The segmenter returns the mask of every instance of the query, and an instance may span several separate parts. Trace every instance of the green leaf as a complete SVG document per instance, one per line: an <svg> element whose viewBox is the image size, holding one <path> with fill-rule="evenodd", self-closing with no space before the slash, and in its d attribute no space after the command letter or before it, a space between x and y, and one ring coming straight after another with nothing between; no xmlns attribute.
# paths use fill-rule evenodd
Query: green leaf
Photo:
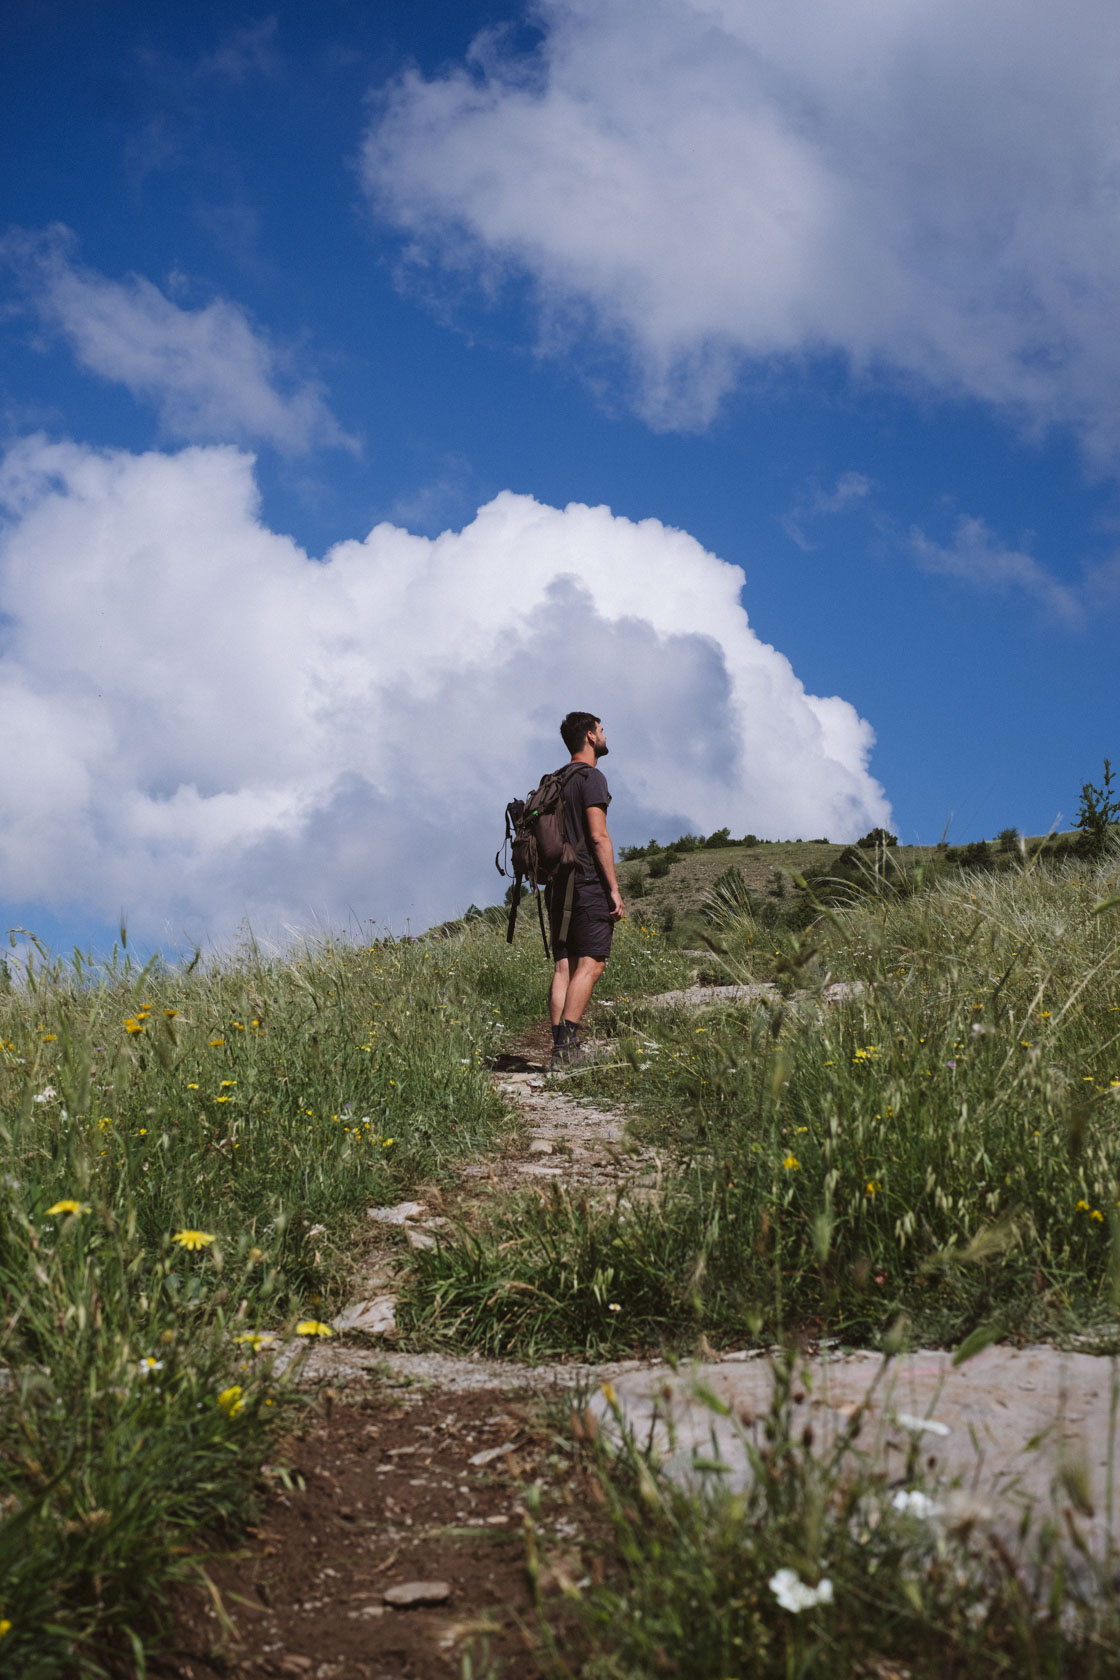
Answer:
<svg viewBox="0 0 1120 1680"><path fill-rule="evenodd" d="M980 1326L970 1333L955 1351L951 1362L954 1367L962 1365L999 1339L1002 1333L1001 1326L995 1323Z"/></svg>

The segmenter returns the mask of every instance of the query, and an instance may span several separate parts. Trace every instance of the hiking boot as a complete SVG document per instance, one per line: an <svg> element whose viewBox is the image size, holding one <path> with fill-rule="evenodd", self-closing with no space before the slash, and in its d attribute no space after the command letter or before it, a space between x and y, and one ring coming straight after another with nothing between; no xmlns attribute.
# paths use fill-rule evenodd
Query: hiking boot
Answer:
<svg viewBox="0 0 1120 1680"><path fill-rule="evenodd" d="M594 1046L579 1038L575 1038L554 1047L550 1063L549 1072L555 1072L578 1067L589 1063L595 1059Z"/></svg>

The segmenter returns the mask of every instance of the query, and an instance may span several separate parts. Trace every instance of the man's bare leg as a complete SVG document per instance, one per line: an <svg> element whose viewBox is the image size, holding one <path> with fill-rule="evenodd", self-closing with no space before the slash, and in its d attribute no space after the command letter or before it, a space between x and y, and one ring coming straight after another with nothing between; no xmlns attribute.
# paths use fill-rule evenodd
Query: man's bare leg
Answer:
<svg viewBox="0 0 1120 1680"><path fill-rule="evenodd" d="M586 956L578 958L575 971L569 975L563 1002L562 1018L574 1026L579 1023L586 1008L595 985L605 969L605 961Z"/></svg>
<svg viewBox="0 0 1120 1680"><path fill-rule="evenodd" d="M564 1017L564 1008L569 982L569 963L567 957L556 961L549 994L549 1011L551 1025L555 1028L560 1026Z"/></svg>

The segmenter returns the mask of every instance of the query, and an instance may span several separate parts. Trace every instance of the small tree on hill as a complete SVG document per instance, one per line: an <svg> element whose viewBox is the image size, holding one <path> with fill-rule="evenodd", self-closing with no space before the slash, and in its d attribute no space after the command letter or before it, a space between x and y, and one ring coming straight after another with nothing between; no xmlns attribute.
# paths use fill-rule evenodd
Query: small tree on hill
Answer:
<svg viewBox="0 0 1120 1680"><path fill-rule="evenodd" d="M1078 827L1081 834L1080 849L1094 856L1103 851L1110 827L1120 821L1120 798L1113 795L1113 774L1110 760L1106 757L1104 761L1104 773L1102 787L1097 787L1087 781L1081 788L1081 803L1078 815Z"/></svg>
<svg viewBox="0 0 1120 1680"><path fill-rule="evenodd" d="M897 836L880 827L876 827L856 842L858 848L864 850L874 850L880 847L896 847L898 842Z"/></svg>

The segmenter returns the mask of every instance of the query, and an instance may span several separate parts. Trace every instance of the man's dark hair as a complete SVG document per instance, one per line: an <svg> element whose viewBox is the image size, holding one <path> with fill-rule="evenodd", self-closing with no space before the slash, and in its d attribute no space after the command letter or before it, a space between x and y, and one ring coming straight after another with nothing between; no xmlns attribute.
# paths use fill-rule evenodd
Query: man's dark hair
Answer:
<svg viewBox="0 0 1120 1680"><path fill-rule="evenodd" d="M596 715L581 711L572 711L564 718L560 726L560 732L564 742L570 753L575 754L584 747L588 733L600 720Z"/></svg>

